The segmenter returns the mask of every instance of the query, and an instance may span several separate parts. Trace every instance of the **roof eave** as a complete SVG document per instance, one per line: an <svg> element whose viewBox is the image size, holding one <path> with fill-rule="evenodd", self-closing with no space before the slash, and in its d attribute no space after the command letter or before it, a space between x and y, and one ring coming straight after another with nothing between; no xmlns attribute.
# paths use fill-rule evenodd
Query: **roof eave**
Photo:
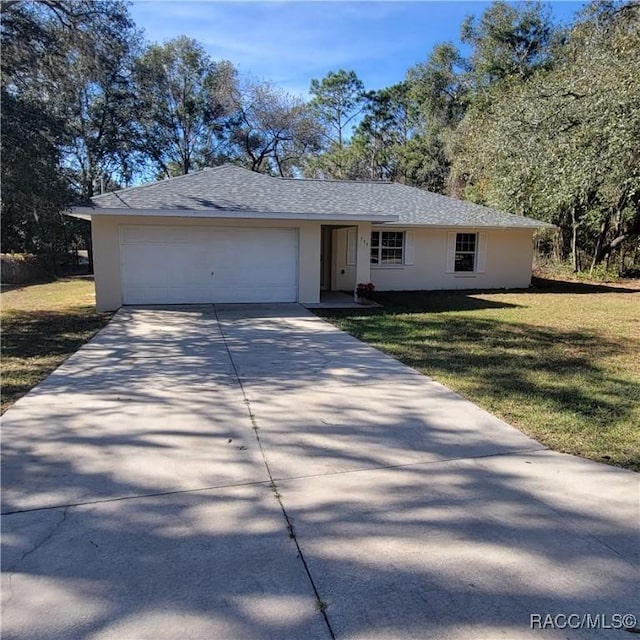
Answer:
<svg viewBox="0 0 640 640"><path fill-rule="evenodd" d="M197 219L226 219L283 220L332 221L341 222L350 221L354 222L391 223L399 221L399 216L393 215L335 214L276 212L265 212L236 210L154 209L136 209L85 207L73 207L68 215L90 221L94 216L113 216L130 217L134 216L147 217L175 217Z"/></svg>
<svg viewBox="0 0 640 640"><path fill-rule="evenodd" d="M470 229L489 229L493 230L520 229L537 230L546 228L551 229L558 228L551 224L542 222L538 223L532 223L531 225L519 224L479 224L477 221L473 222L460 222L448 224L440 223L430 223L420 222L422 223L394 221L396 222L384 223L385 227L419 228L446 229L452 229L464 227Z"/></svg>

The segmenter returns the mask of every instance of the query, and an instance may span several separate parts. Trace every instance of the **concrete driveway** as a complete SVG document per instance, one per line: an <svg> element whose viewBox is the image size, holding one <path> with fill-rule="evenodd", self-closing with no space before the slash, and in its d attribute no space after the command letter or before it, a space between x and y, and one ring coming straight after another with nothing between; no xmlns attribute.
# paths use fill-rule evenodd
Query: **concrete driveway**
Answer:
<svg viewBox="0 0 640 640"><path fill-rule="evenodd" d="M3 421L2 637L22 639L303 638L625 638L623 614L639 614L639 475L550 451L436 383L341 332L296 305L246 306L122 309L107 328L5 414Z"/></svg>

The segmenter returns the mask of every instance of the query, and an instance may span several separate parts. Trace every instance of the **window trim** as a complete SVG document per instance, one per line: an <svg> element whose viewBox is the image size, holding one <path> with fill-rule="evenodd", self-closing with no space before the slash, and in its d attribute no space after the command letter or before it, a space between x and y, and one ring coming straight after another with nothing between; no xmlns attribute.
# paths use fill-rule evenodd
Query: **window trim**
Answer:
<svg viewBox="0 0 640 640"><path fill-rule="evenodd" d="M407 241L407 236L405 231L392 230L388 229L377 229L371 231L370 254L370 268L385 269L402 268L406 263ZM398 234L401 238L401 247L382 247L382 234L384 233L391 233ZM401 262L382 262L382 252L383 248L400 249L401 253ZM371 258L371 253L377 249L378 256L378 262L373 262ZM379 234L378 242L378 246L374 248L374 242L373 240L374 234Z"/></svg>
<svg viewBox="0 0 640 640"><path fill-rule="evenodd" d="M484 231L463 228L459 230L452 230L447 232L447 242L446 255L445 272L456 278L471 278L484 275L487 271L487 258L490 247L490 238L491 234ZM475 271L455 271L454 266L456 250L456 242L458 233L475 233L477 238L476 241L476 260L474 266Z"/></svg>
<svg viewBox="0 0 640 640"><path fill-rule="evenodd" d="M477 273L478 257L479 235L477 232L456 232L455 243L455 247L453 267L455 275L468 275ZM457 247L459 235L460 236L474 237L473 246L473 250L458 250ZM471 255L473 258L472 269L457 269L457 259L459 255L462 256L467 256Z"/></svg>

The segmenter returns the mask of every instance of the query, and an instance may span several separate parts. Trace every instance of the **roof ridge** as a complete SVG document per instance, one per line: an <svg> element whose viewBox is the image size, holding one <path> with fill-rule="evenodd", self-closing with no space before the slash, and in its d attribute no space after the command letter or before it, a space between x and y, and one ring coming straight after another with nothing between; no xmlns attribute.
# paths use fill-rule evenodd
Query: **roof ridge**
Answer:
<svg viewBox="0 0 640 640"><path fill-rule="evenodd" d="M300 178L280 176L268 176L279 180L295 182L314 182L329 183L352 184L381 184L388 185L397 184L401 184L390 180L366 180L346 179L324 178ZM400 185L402 186L410 186L408 185Z"/></svg>

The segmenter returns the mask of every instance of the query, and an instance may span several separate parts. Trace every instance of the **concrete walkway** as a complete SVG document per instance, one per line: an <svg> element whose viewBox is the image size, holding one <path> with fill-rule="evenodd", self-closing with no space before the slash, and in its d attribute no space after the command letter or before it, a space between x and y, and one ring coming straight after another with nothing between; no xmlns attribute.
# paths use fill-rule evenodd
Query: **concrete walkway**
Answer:
<svg viewBox="0 0 640 640"><path fill-rule="evenodd" d="M242 306L122 309L107 328L3 416L2 638L30 639L297 638L628 638L613 614L639 614L639 475L550 451L436 383L341 332L296 305ZM598 629L586 629L584 613Z"/></svg>

